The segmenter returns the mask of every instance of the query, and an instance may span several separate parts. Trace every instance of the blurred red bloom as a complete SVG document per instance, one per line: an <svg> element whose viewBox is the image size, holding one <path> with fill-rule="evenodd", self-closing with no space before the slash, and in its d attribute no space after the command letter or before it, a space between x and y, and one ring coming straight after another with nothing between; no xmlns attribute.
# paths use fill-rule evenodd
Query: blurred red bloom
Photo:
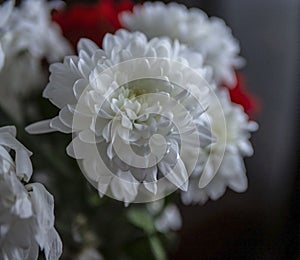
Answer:
<svg viewBox="0 0 300 260"><path fill-rule="evenodd" d="M237 82L236 85L232 88L233 87L228 87L230 96L232 102L241 105L244 109L245 111L249 116L251 119L259 110L260 104L258 98L249 92L246 87L245 80L244 76L240 73L236 73Z"/></svg>
<svg viewBox="0 0 300 260"><path fill-rule="evenodd" d="M53 20L59 24L65 37L66 37L76 50L76 46L80 38L88 38L101 45L103 37L107 32L112 33L121 27L118 17L119 13L126 10L131 10L134 4L129 0L121 0L117 2L113 0L98 0L100 1L96 4L89 5L85 4L81 4L75 5L66 10L60 11L55 11L53 15Z"/></svg>

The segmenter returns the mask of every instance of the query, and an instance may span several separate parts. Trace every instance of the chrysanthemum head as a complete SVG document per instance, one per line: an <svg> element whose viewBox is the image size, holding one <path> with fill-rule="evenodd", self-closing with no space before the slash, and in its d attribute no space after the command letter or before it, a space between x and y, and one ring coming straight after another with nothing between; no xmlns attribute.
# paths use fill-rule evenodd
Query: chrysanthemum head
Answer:
<svg viewBox="0 0 300 260"><path fill-rule="evenodd" d="M160 58L139 58L126 61L102 71L82 92L74 109L73 130L77 127L73 141L68 150L69 154L75 158L83 160L81 167L90 181L96 186L101 194L107 194L115 198L130 202L134 201L141 202L159 199L177 188L186 189L189 175L195 166L201 149L213 140L203 114L205 110L205 97L209 90L207 83L200 75L182 63ZM89 128L85 124L82 115L87 115L89 110L91 119ZM127 190L130 185L130 193L125 195L124 186ZM82 153L83 146L86 152ZM139 195L142 188L142 196Z"/></svg>
<svg viewBox="0 0 300 260"><path fill-rule="evenodd" d="M106 194L117 199L127 202L143 202L159 199L177 188L186 189L188 177L196 164L201 149L212 142L212 136L204 112L207 107L206 96L212 89L206 79L209 79L209 69L203 66L201 55L190 50L176 41L172 42L169 38L148 40L143 33L131 33L120 29L115 35L107 34L103 40L103 50L89 40L83 39L78 44L78 56L66 57L63 64L57 63L50 67L50 81L43 95L61 109L59 115L53 119L30 126L28 130L33 133L38 133L57 130L66 133L73 133L73 139L67 150L69 155L77 159L86 177L99 191L100 195Z"/></svg>
<svg viewBox="0 0 300 260"><path fill-rule="evenodd" d="M221 197L225 192L227 187L237 192L243 192L247 189L248 183L243 158L253 154L253 150L250 140L251 132L256 131L258 127L257 123L249 120L247 114L243 111L242 107L231 102L227 89L215 91L218 101L222 107L223 115L221 118L218 112L218 104L214 100L210 100L210 105L207 110L213 132L217 138L216 142L206 147L201 157L202 162L199 170L191 175L188 192L182 192L182 199L185 204L196 203L204 204L209 199L215 200ZM226 132L221 121L225 119Z"/></svg>
<svg viewBox="0 0 300 260"><path fill-rule="evenodd" d="M32 167L30 157L31 153L15 138L17 129L13 126L0 127L0 210L1 214L0 223L0 259L37 259L39 252L39 248L44 251L46 260L54 259L58 259L62 252L62 244L59 236L54 227L54 201L53 197L45 188L41 183L28 183L32 173Z"/></svg>
<svg viewBox="0 0 300 260"><path fill-rule="evenodd" d="M134 31L140 31L146 34L149 39L153 37L163 37L167 36L178 40L203 56L204 60L204 64L211 67L213 71L214 80L218 83L226 82L229 86L233 86L235 81L235 75L233 69L242 66L244 62L239 56L240 47L237 41L232 35L230 28L226 26L223 20L216 18L210 18L203 12L197 8L188 9L183 5L172 3L166 4L159 2L147 2L142 5L138 5L134 7L133 12L127 11L121 13L120 20L124 27Z"/></svg>

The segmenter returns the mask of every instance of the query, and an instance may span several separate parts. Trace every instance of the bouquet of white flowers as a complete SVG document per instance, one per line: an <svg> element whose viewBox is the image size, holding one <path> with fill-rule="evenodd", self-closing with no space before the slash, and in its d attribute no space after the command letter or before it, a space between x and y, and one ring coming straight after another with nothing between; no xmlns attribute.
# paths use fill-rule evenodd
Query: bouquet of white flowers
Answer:
<svg viewBox="0 0 300 260"><path fill-rule="evenodd" d="M35 154L33 159L35 183L29 183L32 174L31 153L17 140L15 126L0 128L0 195L0 259L37 259L39 248L43 251L46 259L57 259L61 256L73 259L139 259L151 253L155 259L165 259L176 238L174 231L180 229L182 222L176 203L203 204L209 199L216 200L224 194L227 187L241 193L247 189L247 178L243 158L254 153L249 139L252 132L258 129L257 123L249 120L248 112L253 107L247 94L241 92L241 81L237 71L245 62L239 55L239 44L223 20L209 17L201 10L173 3L166 5L160 2L150 3L134 6L131 2L124 0L117 3L107 0L100 1L97 5L71 7L62 10L62 2L47 2L43 0L24 0L17 6L10 0L0 6L0 85L3 122L17 125L20 138ZM57 232L54 226L54 199L41 182L54 194ZM50 71L48 85L46 81L48 65ZM41 99L41 90L43 96L51 102Z"/></svg>

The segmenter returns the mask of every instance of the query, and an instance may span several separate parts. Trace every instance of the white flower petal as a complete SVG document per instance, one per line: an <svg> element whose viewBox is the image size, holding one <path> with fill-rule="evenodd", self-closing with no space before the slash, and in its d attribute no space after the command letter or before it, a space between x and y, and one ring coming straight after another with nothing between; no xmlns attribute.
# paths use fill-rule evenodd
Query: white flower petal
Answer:
<svg viewBox="0 0 300 260"><path fill-rule="evenodd" d="M27 150L21 149L17 151L16 152L15 158L16 162L16 174L23 179L23 177L25 181L29 181L30 178L32 174L32 166L31 161L29 157L31 155Z"/></svg>
<svg viewBox="0 0 300 260"><path fill-rule="evenodd" d="M45 242L43 249L45 254L45 258L48 260L55 260L59 259L62 253L62 242L57 231L53 228L49 230L46 235L47 236Z"/></svg>
<svg viewBox="0 0 300 260"><path fill-rule="evenodd" d="M159 218L155 221L155 225L157 229L161 232L165 233L171 230L174 231L175 231L179 230L182 226L182 221L180 213L177 207L173 204L169 204L164 210Z"/></svg>
<svg viewBox="0 0 300 260"><path fill-rule="evenodd" d="M128 174L126 180L122 177L113 177L110 185L112 192L117 199L126 203L131 203L135 198L138 192L138 189L139 183L136 182L132 176L131 178Z"/></svg>
<svg viewBox="0 0 300 260"><path fill-rule="evenodd" d="M160 163L159 166L159 167L163 173L164 172L166 178L172 183L176 186L184 191L186 191L188 188L188 180L189 176L188 175L185 167L183 162L179 158L176 164L173 168L170 166L164 163Z"/></svg>
<svg viewBox="0 0 300 260"><path fill-rule="evenodd" d="M17 176L26 181L28 181L30 178L32 174L32 165L29 157L33 154L23 146L20 142L15 139L15 137L8 133L0 133L0 145L3 145L14 150L15 150L16 156L15 154L16 164L16 172Z"/></svg>
<svg viewBox="0 0 300 260"><path fill-rule="evenodd" d="M45 120L41 121L31 124L25 128L26 131L31 134L41 134L48 133L56 131L56 130L50 127L50 123L52 119L47 119L49 120Z"/></svg>
<svg viewBox="0 0 300 260"><path fill-rule="evenodd" d="M1 41L0 44L0 72L2 68L3 68L5 60L5 55L1 46Z"/></svg>
<svg viewBox="0 0 300 260"><path fill-rule="evenodd" d="M38 183L34 183L30 184L27 184L26 187L29 191L33 207L33 209L36 215L37 222L40 228L45 231L49 230L53 227L54 223L54 201L53 197L45 188L42 184Z"/></svg>
<svg viewBox="0 0 300 260"><path fill-rule="evenodd" d="M68 126L61 121L59 116L58 116L54 118L50 121L50 125L51 129L54 129L63 133L70 133L72 132L72 128Z"/></svg>
<svg viewBox="0 0 300 260"><path fill-rule="evenodd" d="M5 133L5 132L10 134L14 137L16 137L16 127L14 126L3 126L5 127L0 127L0 133Z"/></svg>
<svg viewBox="0 0 300 260"><path fill-rule="evenodd" d="M0 17L0 27L3 27L7 22L12 12L13 8L15 4L15 2L14 0L10 0L5 2L0 6L0 12L1 16Z"/></svg>
<svg viewBox="0 0 300 260"><path fill-rule="evenodd" d="M36 239L42 250L44 250L45 256L47 260L53 260L58 259L62 252L62 243L60 238L58 234L54 228L54 201L53 197L45 188L42 184L36 183L26 185L30 195L36 220L39 228L36 235Z"/></svg>
<svg viewBox="0 0 300 260"><path fill-rule="evenodd" d="M78 45L78 52L82 50L86 52L91 58L93 55L99 48L94 42L88 39L84 38L83 38L79 40Z"/></svg>

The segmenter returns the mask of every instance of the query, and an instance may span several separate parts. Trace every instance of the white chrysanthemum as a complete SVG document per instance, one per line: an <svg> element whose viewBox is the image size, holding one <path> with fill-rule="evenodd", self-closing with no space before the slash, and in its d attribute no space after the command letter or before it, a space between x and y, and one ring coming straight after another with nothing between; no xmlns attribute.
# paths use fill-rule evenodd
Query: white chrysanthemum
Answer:
<svg viewBox="0 0 300 260"><path fill-rule="evenodd" d="M60 59L70 52L70 47L66 40L62 36L58 24L51 22L51 13L52 9L57 8L63 3L58 1L50 3L44 0L28 0L22 1L21 5L17 7L13 7L15 2L11 0L7 2L7 3L0 7L1 16L5 16L0 21L0 25L1 29L0 33L4 51L7 55L12 56L25 51L29 52L33 57L41 59L42 58L46 58L51 63Z"/></svg>
<svg viewBox="0 0 300 260"><path fill-rule="evenodd" d="M223 109L226 126L226 132L221 125L222 119L220 114L217 113L218 106L212 99L208 108L207 113L210 117L212 130L218 141L205 148L205 156L200 157L205 161L201 161L199 169L192 174L189 184L189 188L187 192L182 193L182 199L185 204L196 203L204 204L209 198L215 200L221 197L225 192L227 187L237 192L244 192L247 188L247 178L243 158L253 154L253 149L249 140L251 132L256 131L258 127L257 123L250 121L248 117L241 106L231 103L227 90L220 90L215 92Z"/></svg>
<svg viewBox="0 0 300 260"><path fill-rule="evenodd" d="M14 111L13 116L19 116L22 112L19 102L20 98L30 95L32 90L46 83L46 73L42 66L42 59L46 58L49 63L60 60L66 55L72 53L68 43L62 36L59 27L51 21L51 11L55 6L43 0L27 0L22 2L20 6L14 8L14 1L8 1L0 6L0 67L3 67L0 71L0 100L1 104L9 112Z"/></svg>
<svg viewBox="0 0 300 260"><path fill-rule="evenodd" d="M209 19L203 11L194 8L188 9L183 5L174 3L166 4L159 2L152 3L147 2L142 5L135 6L132 13L128 11L124 12L120 16L121 23L128 29L145 33L149 38L161 36L167 36L178 40L194 50L202 54L204 58L204 64L212 67L214 76L216 83L225 82L229 85L234 85L235 79L234 68L238 68L243 64L243 60L238 56L240 50L238 42L232 35L230 28L226 26L223 20L214 17Z"/></svg>
<svg viewBox="0 0 300 260"><path fill-rule="evenodd" d="M201 117L204 108L199 104L198 100L203 100L208 90L206 81L201 78L206 72L201 63L201 55L191 53L185 47L166 39L153 39L148 41L143 33L130 33L121 29L115 35L106 34L103 43L103 50L87 39L81 40L78 45L79 56L66 57L63 63L53 64L50 68L50 81L44 92L44 96L61 109L59 115L53 119L31 125L26 129L32 133L40 133L52 131L59 131L67 133L73 132L73 140L68 149L68 154L82 161L82 167L88 179L98 188L100 195L105 193L125 202L131 202L136 199L140 183L144 184L146 191L154 194L158 191L157 180L164 176L175 186L186 190L188 175L193 169L193 161L197 160L200 147L199 141L202 146L209 144L211 137ZM196 60L190 63L184 58L193 56ZM189 89L197 94L197 98L191 95ZM194 70L186 67L192 63Z"/></svg>
<svg viewBox="0 0 300 260"><path fill-rule="evenodd" d="M54 215L53 213L54 203L52 195L39 183L28 184L24 185L23 182L28 182L32 173L32 167L30 157L31 153L19 142L15 139L16 129L13 127L2 127L0 130L0 258L5 260L14 259L38 259L39 247L44 251L46 259L58 259L62 250L62 246L61 241L54 227ZM15 161L10 154L10 150L13 150L15 155Z"/></svg>

